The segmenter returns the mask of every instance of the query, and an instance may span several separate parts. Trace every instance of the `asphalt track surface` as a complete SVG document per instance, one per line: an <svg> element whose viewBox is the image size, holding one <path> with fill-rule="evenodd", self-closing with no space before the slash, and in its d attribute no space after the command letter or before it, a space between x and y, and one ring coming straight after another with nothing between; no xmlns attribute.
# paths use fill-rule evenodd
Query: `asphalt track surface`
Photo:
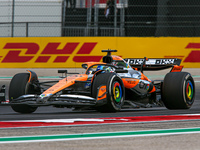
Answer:
<svg viewBox="0 0 200 150"><path fill-rule="evenodd" d="M192 134L177 134L161 135L149 136L127 137L112 138L106 139L106 138L82 140L61 141L47 142L41 142L31 143L33 142L22 143L0 144L0 149L3 150L34 149L45 149L49 150L62 149L79 149L83 150L98 149L160 149L182 149L180 150L189 149L199 149L200 145L199 138L200 140L200 135L197 131ZM25 120L60 119L92 118L122 117L143 116L175 115L178 114L200 114L200 69L184 69L183 71L191 72L195 80L196 92L195 102L190 110L169 110L164 107L145 108L133 109L123 109L122 111L115 113L101 113L91 110L79 111L75 111L65 108L55 108L50 106L46 107L40 107L32 114L20 114L15 112L8 106L0 106L0 121ZM192 121L154 122L144 123L122 124L98 125L77 126L57 127L34 128L10 129L0 129L0 137L46 135L75 134L111 132L132 131L142 131L164 129L191 128L196 128L200 127L200 120L194 120ZM19 72L25 72L26 69L5 69L0 76L0 85L5 84L7 85L7 90L10 81L10 77ZM41 80L42 80L44 76L58 76L56 69L31 69L38 73ZM162 79L168 70L164 71L151 73L147 72L146 75L153 79ZM83 72L82 70L76 69L71 69L71 72Z"/></svg>

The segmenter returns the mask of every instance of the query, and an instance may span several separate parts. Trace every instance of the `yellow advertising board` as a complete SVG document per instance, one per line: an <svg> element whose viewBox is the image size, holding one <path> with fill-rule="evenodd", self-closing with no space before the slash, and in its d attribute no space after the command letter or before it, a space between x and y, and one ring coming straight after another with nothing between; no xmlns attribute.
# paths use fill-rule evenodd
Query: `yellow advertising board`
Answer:
<svg viewBox="0 0 200 150"><path fill-rule="evenodd" d="M100 37L37 37L19 38L0 38L0 68L62 68L81 67L81 64L88 61L100 61L105 54L100 51L106 49L115 49L119 51L115 54L123 57L124 58L141 58L145 57L152 58L179 58L183 60L181 64L188 68L200 68L200 38L187 38L165 37Z"/></svg>

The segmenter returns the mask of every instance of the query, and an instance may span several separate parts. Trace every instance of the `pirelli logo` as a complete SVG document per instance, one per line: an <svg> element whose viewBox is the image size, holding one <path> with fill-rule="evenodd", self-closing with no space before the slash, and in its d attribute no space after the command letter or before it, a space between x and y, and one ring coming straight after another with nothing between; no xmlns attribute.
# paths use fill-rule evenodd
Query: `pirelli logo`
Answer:
<svg viewBox="0 0 200 150"><path fill-rule="evenodd" d="M91 53L94 49L97 44L98 43L92 42L94 43L85 43L81 44L78 42L70 42L66 43L62 49L58 48L61 43L57 42L59 43L47 43L43 49L41 50L40 46L36 43L6 43L6 44L3 48L3 52L7 51L6 55L2 56L1 57L1 63L24 63L35 60L34 61L34 63L48 63L52 56L54 56L53 63L63 63L67 62L70 57L74 57L72 58L74 62L80 63L88 61L100 61L102 58L102 56L97 56L91 55ZM75 50L79 47L80 47L78 51L74 54Z"/></svg>

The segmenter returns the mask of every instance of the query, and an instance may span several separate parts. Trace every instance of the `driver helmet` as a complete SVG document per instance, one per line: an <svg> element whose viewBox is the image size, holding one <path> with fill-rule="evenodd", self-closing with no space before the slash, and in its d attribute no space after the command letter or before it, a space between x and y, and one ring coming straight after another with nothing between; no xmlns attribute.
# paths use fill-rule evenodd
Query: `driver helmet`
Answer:
<svg viewBox="0 0 200 150"><path fill-rule="evenodd" d="M103 70L103 66L102 65L98 65L96 71Z"/></svg>

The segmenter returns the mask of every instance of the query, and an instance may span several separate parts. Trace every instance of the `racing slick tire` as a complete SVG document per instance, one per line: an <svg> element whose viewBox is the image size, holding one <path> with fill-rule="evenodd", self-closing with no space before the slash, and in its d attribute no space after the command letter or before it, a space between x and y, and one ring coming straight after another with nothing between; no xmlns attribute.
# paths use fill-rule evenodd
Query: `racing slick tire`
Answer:
<svg viewBox="0 0 200 150"><path fill-rule="evenodd" d="M190 73L184 72L172 72L170 73L169 73L165 76L162 88L162 99L165 106L169 109L189 109L192 105L194 102L195 92L195 88L194 81Z"/></svg>
<svg viewBox="0 0 200 150"><path fill-rule="evenodd" d="M115 112L120 111L123 104L124 104L125 96L125 91L123 82L121 78L115 73L103 73L98 75L97 75L94 79L92 87L92 95L95 99L97 96L98 88L102 85L106 85L106 89L107 95L106 93L107 100L106 104L105 104L101 106L96 107L97 110L101 112Z"/></svg>
<svg viewBox="0 0 200 150"><path fill-rule="evenodd" d="M20 96L27 94L34 94L34 89L32 85L28 82L29 78L29 73L19 73L15 75L12 79L9 86L9 99L12 104L12 99L15 99L19 97ZM12 109L16 112L23 113L34 113L32 112L36 111L37 107L33 107L28 105L22 104L19 104L15 105L11 105Z"/></svg>

